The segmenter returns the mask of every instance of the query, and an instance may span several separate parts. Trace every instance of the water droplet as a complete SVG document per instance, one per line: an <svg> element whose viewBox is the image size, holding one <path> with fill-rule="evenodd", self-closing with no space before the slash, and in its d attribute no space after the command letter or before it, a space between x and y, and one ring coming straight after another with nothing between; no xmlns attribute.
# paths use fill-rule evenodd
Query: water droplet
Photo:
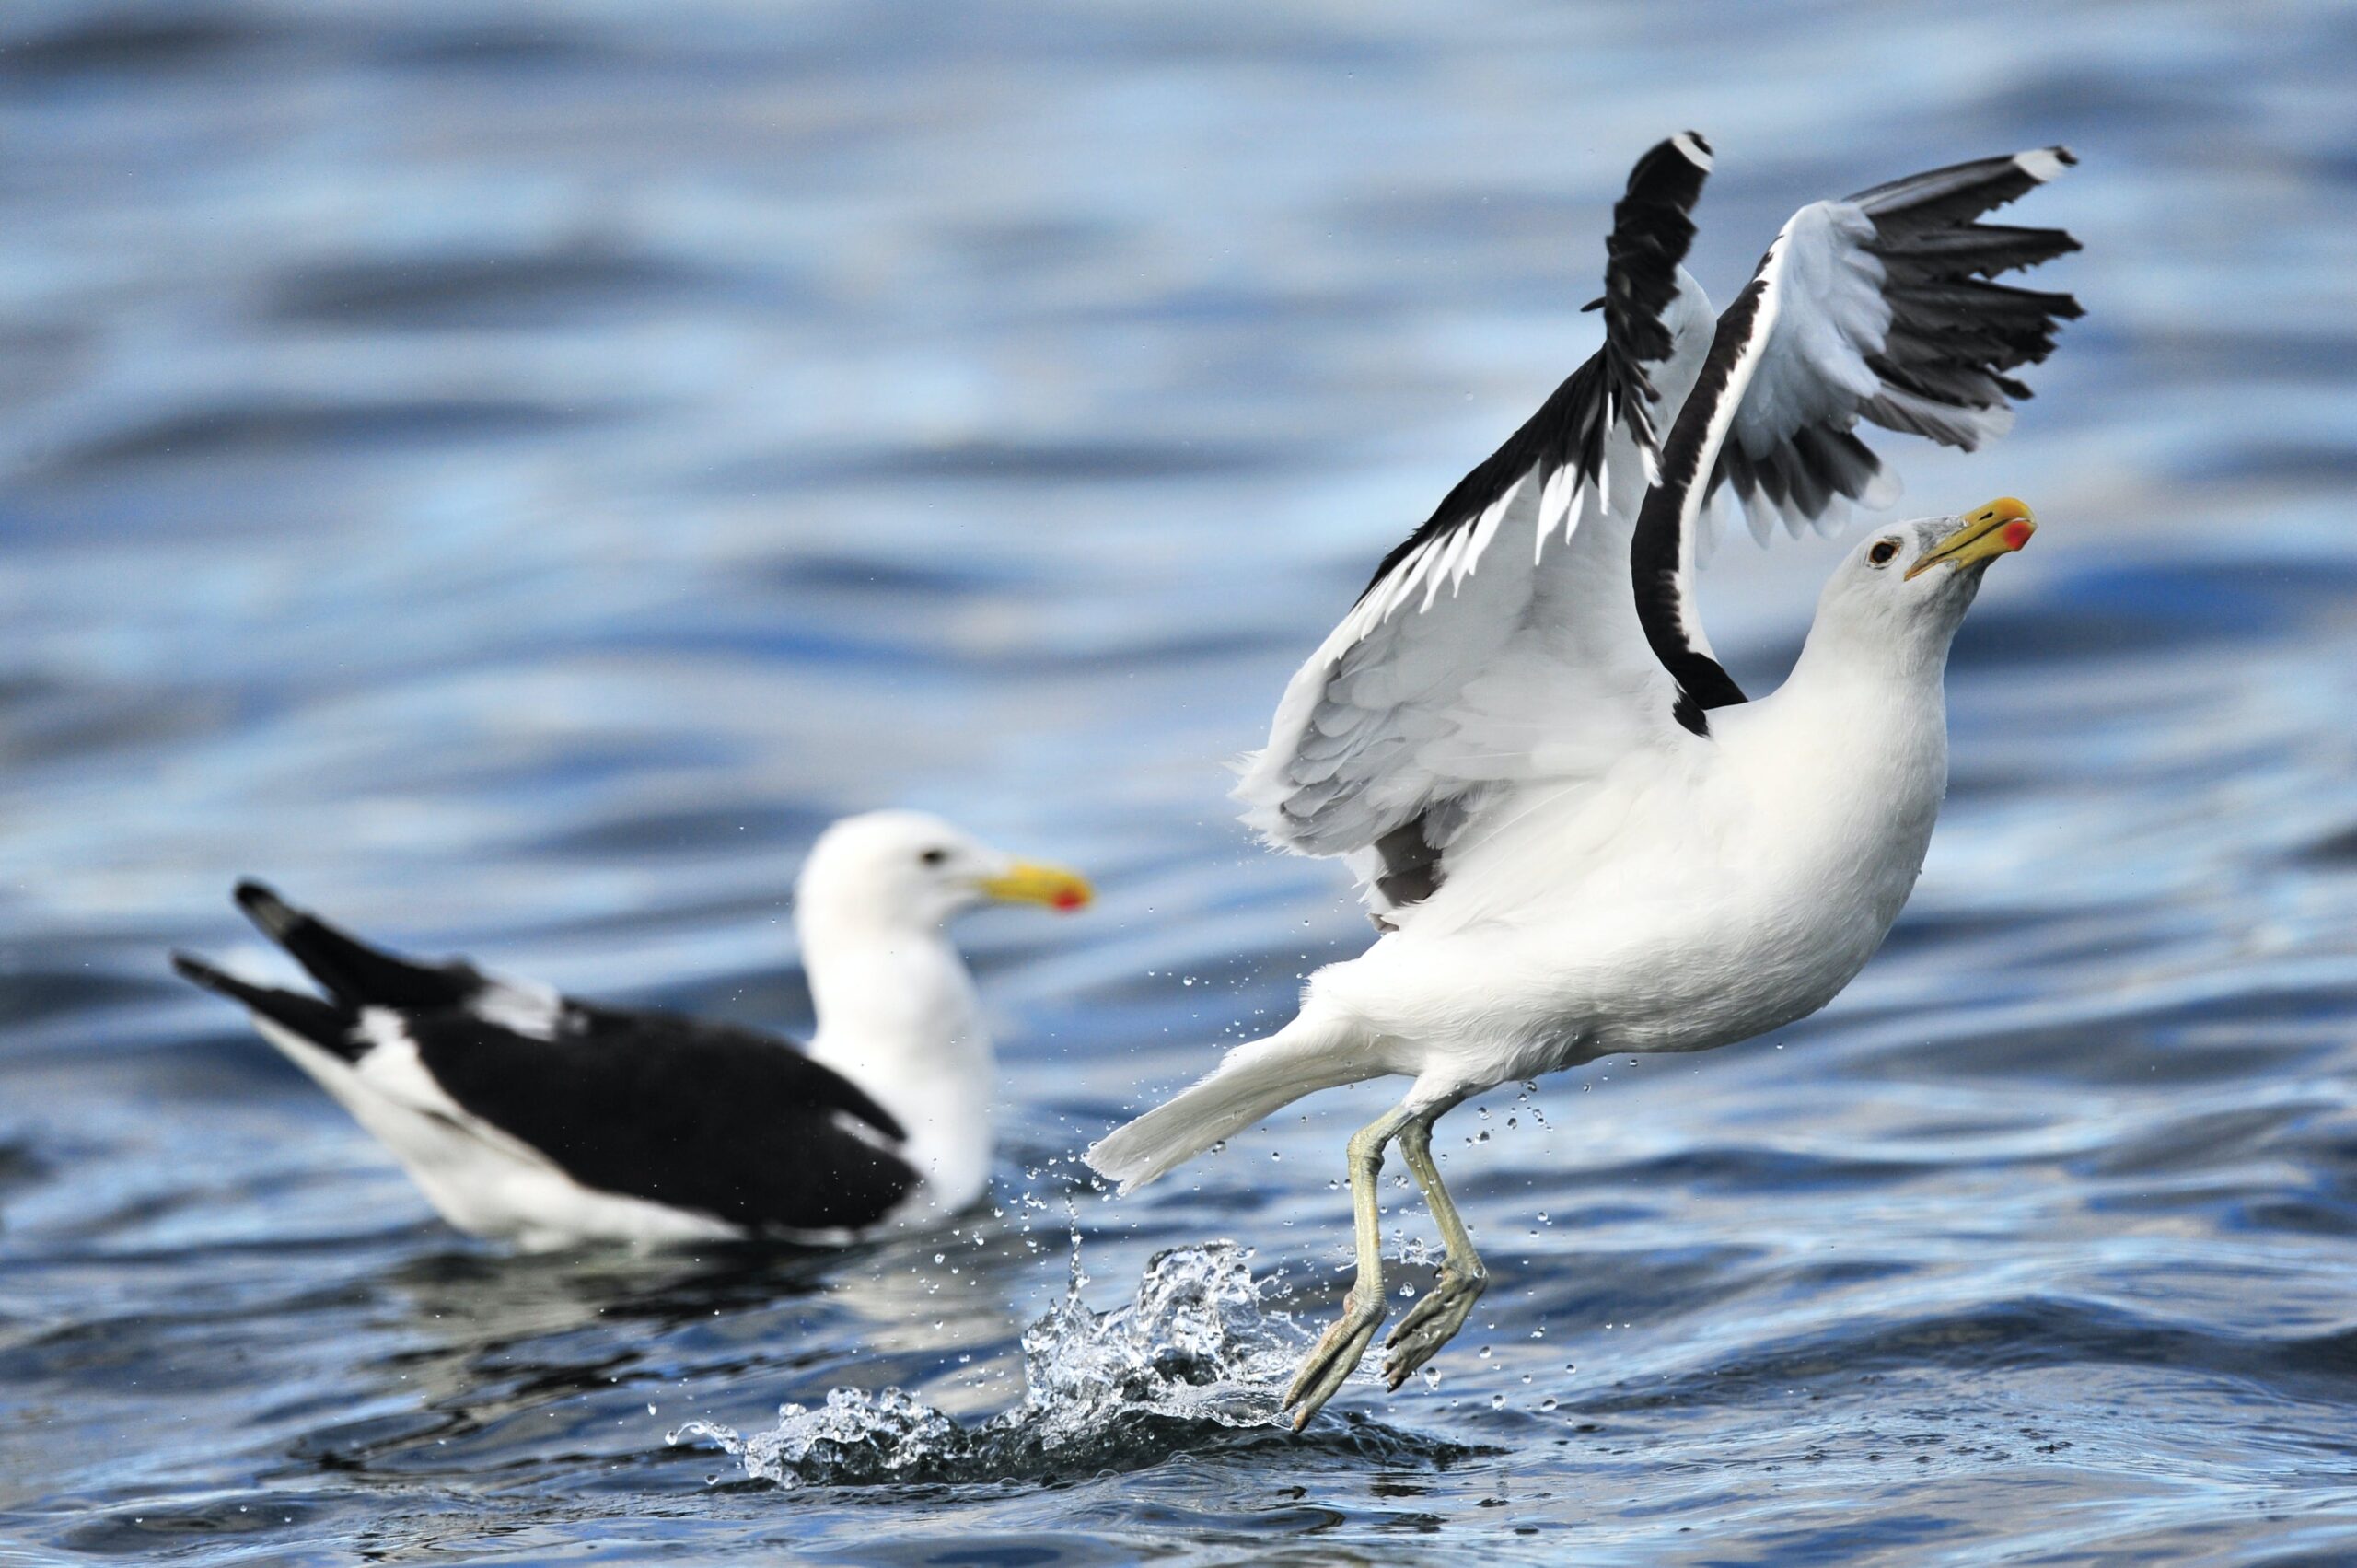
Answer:
<svg viewBox="0 0 2357 1568"><path fill-rule="evenodd" d="M1429 1365L1422 1369L1421 1376L1428 1388L1437 1389L1441 1383L1442 1375L1438 1367Z"/></svg>
<svg viewBox="0 0 2357 1568"><path fill-rule="evenodd" d="M1492 1396L1491 1406L1492 1410L1504 1410L1506 1402L1505 1397L1502 1392Z"/></svg>
<svg viewBox="0 0 2357 1568"><path fill-rule="evenodd" d="M1555 1398L1550 1396L1542 1400L1539 1407L1542 1411L1551 1411L1558 1408L1559 1400Z"/></svg>

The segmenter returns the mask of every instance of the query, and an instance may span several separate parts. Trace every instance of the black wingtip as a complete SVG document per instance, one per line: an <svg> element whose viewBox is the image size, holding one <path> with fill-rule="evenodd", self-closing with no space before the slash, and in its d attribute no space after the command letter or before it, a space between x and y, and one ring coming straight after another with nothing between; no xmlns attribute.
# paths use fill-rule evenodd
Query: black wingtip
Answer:
<svg viewBox="0 0 2357 1568"><path fill-rule="evenodd" d="M174 950L169 956L172 968L182 977L204 990L246 1007L257 1019L277 1026L347 1060L355 1060L365 1048L352 1044L353 1011L312 996L242 981L184 951Z"/></svg>
<svg viewBox="0 0 2357 1568"><path fill-rule="evenodd" d="M1631 166L1622 203L1615 207L1616 230L1644 207L1653 204L1672 208L1680 214L1691 213L1714 162L1707 143L1695 133L1684 131L1652 146ZM1676 258L1683 258L1683 242L1677 246Z"/></svg>
<svg viewBox="0 0 2357 1568"><path fill-rule="evenodd" d="M170 965L181 977L207 990L220 991L224 976L208 963L187 951L175 949L169 955Z"/></svg>
<svg viewBox="0 0 2357 1568"><path fill-rule="evenodd" d="M246 878L237 882L233 896L237 904L256 925L273 939L281 939L303 918L300 912L287 904L268 886L255 879Z"/></svg>

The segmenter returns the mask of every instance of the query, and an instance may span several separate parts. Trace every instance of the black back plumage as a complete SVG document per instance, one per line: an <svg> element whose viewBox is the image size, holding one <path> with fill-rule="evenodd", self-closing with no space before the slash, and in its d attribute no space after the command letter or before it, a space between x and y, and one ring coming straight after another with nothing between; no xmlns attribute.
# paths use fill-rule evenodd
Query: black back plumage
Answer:
<svg viewBox="0 0 2357 1568"><path fill-rule="evenodd" d="M364 1010L392 1014L440 1088L468 1115L537 1151L583 1187L702 1214L754 1232L855 1230L881 1219L916 1186L920 1175L896 1150L906 1131L856 1085L772 1035L657 1011L621 1009L561 998L541 1032L513 1027L514 991L461 959L423 964L365 943L250 880L236 889L238 905L329 992L326 998L242 981L190 955L174 954L174 967L186 978L354 1064L380 1047L380 1034L361 1029Z"/></svg>
<svg viewBox="0 0 2357 1568"><path fill-rule="evenodd" d="M532 1039L456 1008L405 1018L426 1070L467 1110L542 1153L581 1185L705 1214L752 1231L855 1229L882 1219L916 1182L916 1172L886 1143L904 1136L900 1126L856 1086L771 1036L675 1015L567 1004L555 1040Z"/></svg>

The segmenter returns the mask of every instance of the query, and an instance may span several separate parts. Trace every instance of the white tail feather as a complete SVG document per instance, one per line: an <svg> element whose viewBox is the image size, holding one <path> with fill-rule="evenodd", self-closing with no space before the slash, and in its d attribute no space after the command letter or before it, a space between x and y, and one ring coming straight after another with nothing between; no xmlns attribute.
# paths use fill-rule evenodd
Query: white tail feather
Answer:
<svg viewBox="0 0 2357 1568"><path fill-rule="evenodd" d="M1147 1183L1209 1146L1254 1124L1292 1101L1318 1090L1378 1075L1386 1071L1358 1049L1358 1032L1298 1018L1276 1034L1233 1048L1216 1069L1160 1106L1123 1125L1087 1149L1082 1157L1095 1171L1120 1182L1123 1193Z"/></svg>

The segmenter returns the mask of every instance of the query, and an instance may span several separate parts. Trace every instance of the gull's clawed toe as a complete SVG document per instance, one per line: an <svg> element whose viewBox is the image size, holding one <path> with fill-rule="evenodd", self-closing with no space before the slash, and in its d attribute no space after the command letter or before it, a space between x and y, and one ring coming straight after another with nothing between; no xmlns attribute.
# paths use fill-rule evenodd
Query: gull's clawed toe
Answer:
<svg viewBox="0 0 2357 1568"><path fill-rule="evenodd" d="M1300 1432L1354 1371L1365 1353L1384 1316L1379 1301L1361 1307L1359 1294L1354 1288L1345 1299L1342 1315L1331 1325L1305 1359L1284 1399L1283 1409L1295 1411L1294 1429Z"/></svg>
<svg viewBox="0 0 2357 1568"><path fill-rule="evenodd" d="M1487 1273L1480 1269L1463 1270L1443 1264L1433 1289L1405 1315L1387 1338L1385 1374L1388 1388L1395 1391L1460 1330L1471 1310L1487 1287Z"/></svg>

